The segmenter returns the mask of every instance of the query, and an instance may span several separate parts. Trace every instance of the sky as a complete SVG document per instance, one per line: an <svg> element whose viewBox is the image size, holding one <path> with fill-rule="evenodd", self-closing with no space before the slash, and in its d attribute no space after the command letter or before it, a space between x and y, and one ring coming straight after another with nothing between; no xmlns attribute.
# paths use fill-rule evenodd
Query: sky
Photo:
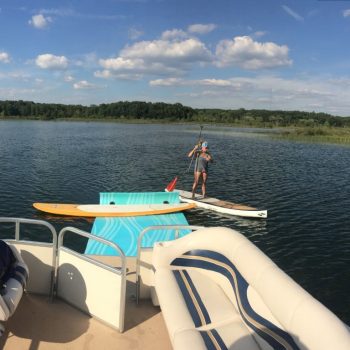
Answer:
<svg viewBox="0 0 350 350"><path fill-rule="evenodd" d="M350 1L324 0L134 0L0 0L0 100L22 100L38 102L90 105L120 101L137 101L178 103L195 108L298 110L321 112L350 117Z"/></svg>

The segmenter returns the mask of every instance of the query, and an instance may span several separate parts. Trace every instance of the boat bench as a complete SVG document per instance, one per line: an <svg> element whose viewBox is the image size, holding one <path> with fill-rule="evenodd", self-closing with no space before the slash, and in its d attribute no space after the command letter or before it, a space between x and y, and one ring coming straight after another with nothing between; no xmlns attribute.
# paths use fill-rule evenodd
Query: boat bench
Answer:
<svg viewBox="0 0 350 350"><path fill-rule="evenodd" d="M304 290L282 271L277 266L246 238L237 232L226 228L207 228L192 233L175 241L157 243L154 248L153 263L155 270L155 288L172 344L175 349L229 349L233 350L308 349L314 350L333 349L341 350L350 349L350 334L344 324L333 314Z"/></svg>
<svg viewBox="0 0 350 350"><path fill-rule="evenodd" d="M9 261L11 261L5 272L0 279L0 321L7 321L9 317L13 315L22 297L28 278L29 271L20 254L14 246L3 241L0 241L0 250L1 258L4 258L4 255L7 255ZM0 336L1 336L5 328L0 324Z"/></svg>

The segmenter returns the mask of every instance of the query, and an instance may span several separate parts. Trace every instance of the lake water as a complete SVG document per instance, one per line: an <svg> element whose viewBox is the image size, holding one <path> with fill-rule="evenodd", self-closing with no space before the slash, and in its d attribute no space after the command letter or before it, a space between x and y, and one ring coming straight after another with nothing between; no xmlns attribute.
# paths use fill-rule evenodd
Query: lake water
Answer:
<svg viewBox="0 0 350 350"><path fill-rule="evenodd" d="M277 141L253 130L205 127L203 132L216 162L211 165L208 183L208 194L219 198L247 204L268 210L268 220L254 220L224 216L197 209L185 214L190 223L211 226L227 226L238 230L250 239L295 280L348 324L350 324L350 148L346 146L297 143ZM101 191L162 191L175 175L181 175L189 165L187 154L196 142L200 126L152 125L139 125L108 123L81 122L0 121L0 216L24 217L48 220L58 230L67 225L90 231L93 220L64 218L41 214L32 208L32 202L97 203ZM190 189L193 175L189 172L180 177L179 187ZM68 243L83 250L83 243L77 238Z"/></svg>

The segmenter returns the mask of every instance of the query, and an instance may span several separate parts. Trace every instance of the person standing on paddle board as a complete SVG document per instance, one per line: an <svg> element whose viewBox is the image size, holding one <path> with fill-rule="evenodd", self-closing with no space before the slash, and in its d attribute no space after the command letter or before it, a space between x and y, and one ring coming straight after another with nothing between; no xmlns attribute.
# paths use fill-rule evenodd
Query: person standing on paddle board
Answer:
<svg viewBox="0 0 350 350"><path fill-rule="evenodd" d="M195 168L194 173L194 182L192 188L192 198L195 198L195 192L198 185L200 179L202 179L202 194L204 198L206 195L206 182L208 177L208 173L209 163L213 161L213 159L208 150L208 143L205 141L198 145L197 145L189 152L188 157L196 156Z"/></svg>

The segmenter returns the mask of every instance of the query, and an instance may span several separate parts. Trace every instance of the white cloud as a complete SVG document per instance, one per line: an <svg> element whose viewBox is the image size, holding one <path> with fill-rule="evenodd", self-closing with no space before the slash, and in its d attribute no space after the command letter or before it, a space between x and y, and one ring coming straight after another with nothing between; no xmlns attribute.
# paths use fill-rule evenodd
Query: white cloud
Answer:
<svg viewBox="0 0 350 350"><path fill-rule="evenodd" d="M158 86L162 87L162 86L166 87L175 86L182 86L187 85L186 81L184 79L176 78L167 78L165 79L159 79L151 80L149 83L150 86Z"/></svg>
<svg viewBox="0 0 350 350"><path fill-rule="evenodd" d="M173 96L178 98L181 97L181 103L194 106L201 108L251 108L315 111L326 112L339 115L349 115L350 105L350 79L346 78L336 80L308 77L289 79L273 76L260 75L255 77L235 77L227 79L218 79L212 78L196 80L179 78L159 79L150 82L150 86L163 88L168 87L173 87L177 89Z"/></svg>
<svg viewBox="0 0 350 350"><path fill-rule="evenodd" d="M13 71L9 72L0 72L0 79L4 79L17 80L26 82L31 80L31 75L27 73L20 71Z"/></svg>
<svg viewBox="0 0 350 350"><path fill-rule="evenodd" d="M31 75L27 73L19 71L16 71L8 73L9 78L23 81L27 81L31 80Z"/></svg>
<svg viewBox="0 0 350 350"><path fill-rule="evenodd" d="M63 17L70 17L83 19L88 20L117 20L124 19L127 17L123 15L98 14L92 13L80 13L70 8L52 8L50 9L42 9L41 8L40 13L46 15L51 15Z"/></svg>
<svg viewBox="0 0 350 350"><path fill-rule="evenodd" d="M175 86L202 86L209 87L207 86L214 87L230 87L239 88L239 83L238 85L230 80L222 79L209 78L205 79L193 80L188 80L180 78L167 78L163 79L158 79L152 80L149 82L150 86L170 87Z"/></svg>
<svg viewBox="0 0 350 350"><path fill-rule="evenodd" d="M94 76L98 78L109 79L132 80L139 80L144 76L140 73L133 72L129 73L120 73L109 70L101 70L103 71L98 71L94 72Z"/></svg>
<svg viewBox="0 0 350 350"><path fill-rule="evenodd" d="M119 70L134 70L141 69L144 67L144 63L142 59L136 59L138 58L131 59L120 57L115 58L103 59L99 61L101 66L105 68L106 69L118 71Z"/></svg>
<svg viewBox="0 0 350 350"><path fill-rule="evenodd" d="M75 80L73 76L69 75L67 75L64 77L64 81L67 82L71 82Z"/></svg>
<svg viewBox="0 0 350 350"><path fill-rule="evenodd" d="M168 79L158 79L150 82L150 86L185 86L194 87L217 88L221 89L222 88L226 88L230 87L235 89L240 88L240 84L238 84L229 79L222 79L210 78L193 80L179 79L170 78Z"/></svg>
<svg viewBox="0 0 350 350"><path fill-rule="evenodd" d="M136 43L132 46L128 46L121 51L120 56L126 58L137 58L150 61L163 62L188 62L209 61L211 55L209 51L202 42L195 38L185 39L187 40L177 41L162 40L148 41L144 41Z"/></svg>
<svg viewBox="0 0 350 350"><path fill-rule="evenodd" d="M49 9L41 9L40 12L42 14L48 15L52 15L64 17L73 17L77 15L77 13L73 10L69 8L53 8Z"/></svg>
<svg viewBox="0 0 350 350"><path fill-rule="evenodd" d="M268 33L265 31L258 31L254 32L253 36L257 38L259 38L266 35Z"/></svg>
<svg viewBox="0 0 350 350"><path fill-rule="evenodd" d="M299 21L304 21L304 18L296 12L289 7L285 5L282 5L283 10L292 17L296 20Z"/></svg>
<svg viewBox="0 0 350 350"><path fill-rule="evenodd" d="M67 68L68 64L68 59L64 56L56 56L52 54L41 54L43 55L38 55L35 61L36 65L41 68L44 69L54 69L52 70L59 69L63 69Z"/></svg>
<svg viewBox="0 0 350 350"><path fill-rule="evenodd" d="M182 39L188 38L188 34L182 30L178 29L171 29L173 30L168 30L163 32L161 36L161 39L165 40Z"/></svg>
<svg viewBox="0 0 350 350"><path fill-rule="evenodd" d="M42 14L36 14L38 15L33 15L31 20L28 21L29 24L38 29L43 29L48 26L48 24L52 22L52 18L50 17L46 17Z"/></svg>
<svg viewBox="0 0 350 350"><path fill-rule="evenodd" d="M343 11L343 16L346 17L350 17L350 9L347 9Z"/></svg>
<svg viewBox="0 0 350 350"><path fill-rule="evenodd" d="M169 40L164 39L151 41L142 41L126 47L121 51L119 56L115 58L101 59L99 62L104 69L104 71L95 72L95 76L105 78L117 77L127 74L133 77L145 74L171 75L177 75L182 74L190 69L193 64L212 61L212 57L210 52L201 41L195 38L189 38L183 40L179 39ZM171 30L167 35L170 35Z"/></svg>
<svg viewBox="0 0 350 350"><path fill-rule="evenodd" d="M84 80L77 82L73 84L74 89L92 89L96 87L95 85L85 80Z"/></svg>
<svg viewBox="0 0 350 350"><path fill-rule="evenodd" d="M188 31L189 33L200 34L206 34L214 30L217 26L214 24L193 24L188 27Z"/></svg>
<svg viewBox="0 0 350 350"><path fill-rule="evenodd" d="M0 94L2 97L2 99L21 100L27 100L31 98L34 99L37 95L38 97L38 91L39 90L27 88L29 89L23 88L4 88L0 87Z"/></svg>
<svg viewBox="0 0 350 350"><path fill-rule="evenodd" d="M224 87L233 86L231 81L227 80L219 79L214 79L210 78L212 79L203 79L199 81L201 85L210 86L220 87Z"/></svg>
<svg viewBox="0 0 350 350"><path fill-rule="evenodd" d="M4 52L0 52L0 62L5 63L9 63L10 61L10 57L8 53Z"/></svg>
<svg viewBox="0 0 350 350"><path fill-rule="evenodd" d="M128 33L128 37L132 40L136 40L141 37L144 33L144 32L137 29L133 27L129 29Z"/></svg>
<svg viewBox="0 0 350 350"><path fill-rule="evenodd" d="M99 60L97 55L94 51L89 53L80 55L76 55L75 57L70 59L70 65L73 65L87 69L96 69L99 65Z"/></svg>
<svg viewBox="0 0 350 350"><path fill-rule="evenodd" d="M254 41L250 36L234 37L233 40L223 40L219 42L216 48L216 53L217 59L216 64L218 67L237 66L245 69L252 70L268 68L274 68L284 66L288 66L292 64L292 60L288 58L289 48L285 45L280 46L272 42L259 43L259 42Z"/></svg>
<svg viewBox="0 0 350 350"><path fill-rule="evenodd" d="M127 76L131 77L128 79L135 79L137 76L140 80L145 74L158 75L178 75L184 72L181 67L175 67L159 62L147 62L142 59L124 59L119 57L115 59L100 60L101 66L105 68L103 71L96 71L94 76L101 78L117 78L122 77L124 80Z"/></svg>

